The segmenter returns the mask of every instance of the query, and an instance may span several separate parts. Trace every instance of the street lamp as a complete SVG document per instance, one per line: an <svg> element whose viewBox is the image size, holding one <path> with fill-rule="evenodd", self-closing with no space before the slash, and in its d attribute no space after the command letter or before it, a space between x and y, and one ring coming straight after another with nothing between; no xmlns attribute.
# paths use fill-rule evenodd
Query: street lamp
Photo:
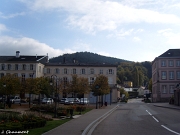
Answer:
<svg viewBox="0 0 180 135"><path fill-rule="evenodd" d="M31 95L32 89L32 85L34 85L32 81L33 81L34 71L33 72L31 78L32 79L31 82L31 87L30 85L31 88L29 94L29 109L31 106Z"/></svg>
<svg viewBox="0 0 180 135"><path fill-rule="evenodd" d="M96 96L96 108L97 110L98 102L98 93ZM99 86L98 83L95 87L97 91L99 90Z"/></svg>
<svg viewBox="0 0 180 135"><path fill-rule="evenodd" d="M5 98L3 97L4 109L6 109L5 101L6 97L5 95ZM6 84L4 82L3 86L5 90L5 94L6 94Z"/></svg>
<svg viewBox="0 0 180 135"><path fill-rule="evenodd" d="M50 84L52 87L53 83L53 77L55 76L56 78L56 83L55 96L55 105L54 112L55 110L54 115L54 117L57 118L57 76L55 75L52 75L51 78Z"/></svg>

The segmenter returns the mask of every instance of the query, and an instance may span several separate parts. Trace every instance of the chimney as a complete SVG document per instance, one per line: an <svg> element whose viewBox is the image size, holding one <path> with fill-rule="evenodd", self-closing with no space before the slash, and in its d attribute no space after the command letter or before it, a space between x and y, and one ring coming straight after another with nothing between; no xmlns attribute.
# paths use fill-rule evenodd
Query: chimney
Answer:
<svg viewBox="0 0 180 135"><path fill-rule="evenodd" d="M74 57L73 59L73 63L76 63L76 61Z"/></svg>
<svg viewBox="0 0 180 135"><path fill-rule="evenodd" d="M16 51L16 58L19 58L20 56L20 51Z"/></svg>

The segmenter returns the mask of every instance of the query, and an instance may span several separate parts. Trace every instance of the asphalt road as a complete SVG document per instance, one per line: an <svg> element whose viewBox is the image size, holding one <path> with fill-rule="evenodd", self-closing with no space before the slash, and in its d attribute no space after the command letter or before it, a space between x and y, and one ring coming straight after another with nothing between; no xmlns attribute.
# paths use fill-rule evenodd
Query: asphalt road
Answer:
<svg viewBox="0 0 180 135"><path fill-rule="evenodd" d="M180 135L180 110L177 110L165 108L156 107L151 104L142 103L140 99L134 99L129 101L130 102L126 104L120 103L118 109L115 111L98 125L93 132L93 135Z"/></svg>

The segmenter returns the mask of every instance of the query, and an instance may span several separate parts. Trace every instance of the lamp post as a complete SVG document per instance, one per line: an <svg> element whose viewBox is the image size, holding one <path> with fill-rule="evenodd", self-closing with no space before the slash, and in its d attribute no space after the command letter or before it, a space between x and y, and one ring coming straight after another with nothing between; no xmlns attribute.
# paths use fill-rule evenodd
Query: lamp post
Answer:
<svg viewBox="0 0 180 135"><path fill-rule="evenodd" d="M96 96L96 108L97 110L98 102L98 93ZM95 87L97 91L99 90L99 86L98 83Z"/></svg>
<svg viewBox="0 0 180 135"><path fill-rule="evenodd" d="M56 75L52 75L51 78L50 85L52 86L54 81L53 80L53 76L55 76L56 78L56 85L55 94L54 92L55 96L55 103L54 114L54 118L57 118L57 77Z"/></svg>
<svg viewBox="0 0 180 135"><path fill-rule="evenodd" d="M4 96L3 99L4 109L6 109L5 101L6 97L6 94L4 99ZM5 90L5 95L6 93L6 84L4 82L3 86Z"/></svg>
<svg viewBox="0 0 180 135"><path fill-rule="evenodd" d="M33 79L34 73L33 71L31 78L32 79L31 82L32 82L30 87L31 87L29 94L29 109L31 105L31 96L33 81L32 83Z"/></svg>

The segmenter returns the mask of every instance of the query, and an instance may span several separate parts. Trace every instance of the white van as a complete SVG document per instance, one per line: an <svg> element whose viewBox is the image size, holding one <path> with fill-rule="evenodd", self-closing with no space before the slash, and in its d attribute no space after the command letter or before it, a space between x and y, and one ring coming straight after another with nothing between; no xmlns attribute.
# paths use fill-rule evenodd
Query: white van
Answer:
<svg viewBox="0 0 180 135"><path fill-rule="evenodd" d="M14 104L15 103L21 103L21 98L18 96L11 96L10 98L10 102Z"/></svg>

